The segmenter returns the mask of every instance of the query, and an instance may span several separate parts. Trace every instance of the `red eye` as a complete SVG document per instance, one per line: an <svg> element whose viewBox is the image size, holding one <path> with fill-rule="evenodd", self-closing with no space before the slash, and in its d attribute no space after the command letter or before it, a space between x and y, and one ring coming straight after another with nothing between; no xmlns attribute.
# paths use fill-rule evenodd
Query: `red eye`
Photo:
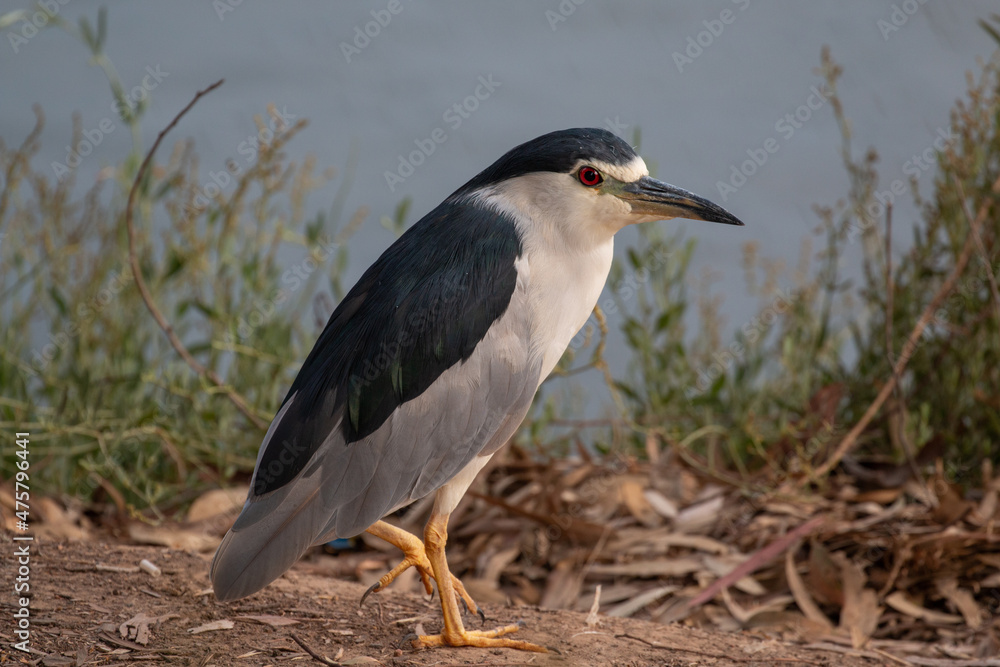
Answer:
<svg viewBox="0 0 1000 667"><path fill-rule="evenodd" d="M579 170L578 177L581 183L586 186L591 187L599 185L603 180L603 178L597 170L591 167L585 166Z"/></svg>

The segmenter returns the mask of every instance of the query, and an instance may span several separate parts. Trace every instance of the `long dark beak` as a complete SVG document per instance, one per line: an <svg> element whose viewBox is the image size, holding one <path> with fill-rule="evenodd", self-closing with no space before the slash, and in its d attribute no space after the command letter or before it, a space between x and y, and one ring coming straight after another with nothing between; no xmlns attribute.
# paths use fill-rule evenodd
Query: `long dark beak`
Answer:
<svg viewBox="0 0 1000 667"><path fill-rule="evenodd" d="M685 218L742 226L745 224L723 208L704 198L677 187L646 176L630 183L625 183L618 196L630 204L634 213L654 216L660 219Z"/></svg>

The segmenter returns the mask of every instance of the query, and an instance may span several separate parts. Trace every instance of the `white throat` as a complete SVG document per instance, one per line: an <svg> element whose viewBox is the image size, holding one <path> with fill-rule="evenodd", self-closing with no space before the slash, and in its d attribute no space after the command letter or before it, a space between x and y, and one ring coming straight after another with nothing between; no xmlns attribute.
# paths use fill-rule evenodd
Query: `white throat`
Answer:
<svg viewBox="0 0 1000 667"><path fill-rule="evenodd" d="M517 178L473 194L479 203L496 208L514 219L523 244L523 255L517 260L518 290L523 289L532 319L532 354L542 357L539 385L552 370L577 332L583 327L596 305L607 279L613 259L614 234L620 227L615 223L607 224L608 219L615 220L628 214L628 205L620 202L622 209L596 215L600 222L595 217L593 201L578 206L565 198L539 196L540 188L548 178L570 178L560 174L539 173ZM564 186L551 192L566 192ZM610 201L619 201L614 197L605 197Z"/></svg>

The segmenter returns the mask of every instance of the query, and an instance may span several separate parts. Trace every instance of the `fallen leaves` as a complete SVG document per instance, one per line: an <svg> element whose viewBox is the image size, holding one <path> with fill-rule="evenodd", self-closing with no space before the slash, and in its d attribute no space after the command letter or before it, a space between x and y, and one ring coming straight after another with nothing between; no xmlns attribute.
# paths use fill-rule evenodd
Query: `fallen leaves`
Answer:
<svg viewBox="0 0 1000 667"><path fill-rule="evenodd" d="M732 487L703 476L672 455L670 448L657 449L657 464L621 458L598 459L592 456L540 462L514 449L496 458L452 516L448 554L451 566L480 604L521 604L589 612L587 628L594 629L605 617L631 617L732 631L745 630L826 646L903 664L929 642L942 648L941 660L988 660L1000 655L1000 482L986 466L982 490L963 490L943 481L941 471L923 481L897 474L864 475L862 465L847 459L860 476L834 475L822 492L802 492L796 484L774 485L768 492ZM134 540L193 551L211 551L245 495L245 488L202 496L182 524L126 523L127 534ZM60 567L132 584L156 600L170 589L195 598L211 592L201 583L169 589L170 567L137 560L73 562ZM369 584L399 559L395 551L370 548L308 565ZM101 631L109 651L136 651L154 640L160 612L130 613ZM188 634L231 630L237 622L287 629L310 619L252 613L190 626ZM58 527L68 521L78 530L91 530L82 514L55 505L46 512ZM404 527L419 533L431 504L419 502L405 514ZM418 576L400 577L393 589L422 592ZM5 488L0 487L0 519L7 520Z"/></svg>
<svg viewBox="0 0 1000 667"><path fill-rule="evenodd" d="M496 582L494 590L517 602L588 611L600 586L601 615L630 616L731 630L755 628L812 641L841 642L857 651L881 641L911 638L954 642L992 627L1000 606L1000 483L987 471L984 489L975 501L961 495L959 489L934 477L923 483L901 475L872 475L865 490L854 488L851 477L835 477L822 495L802 491L793 483L766 493L727 488L692 471L666 449L657 451L657 464L627 459L597 460L591 456L540 463L514 451L491 468L476 494L465 499L453 518L449 557L456 571L479 582ZM419 530L422 514L407 514L408 528ZM871 487L881 480L898 484L887 488Z"/></svg>
<svg viewBox="0 0 1000 667"><path fill-rule="evenodd" d="M846 558L843 554L838 553L834 555L840 567L841 580L843 584L844 600L840 615L840 628L846 631L854 648L860 648L866 644L877 628L882 611L875 591L865 585L867 578L861 565Z"/></svg>
<svg viewBox="0 0 1000 667"><path fill-rule="evenodd" d="M119 633L123 639L132 641L142 646L146 646L150 640L150 626L154 627L170 619L179 617L177 614L170 613L151 617L141 612L124 622L119 627Z"/></svg>
<svg viewBox="0 0 1000 667"><path fill-rule="evenodd" d="M191 634L199 634L209 632L232 629L235 625L233 621L228 619L222 619L210 622L209 622L193 628L190 628L186 631Z"/></svg>

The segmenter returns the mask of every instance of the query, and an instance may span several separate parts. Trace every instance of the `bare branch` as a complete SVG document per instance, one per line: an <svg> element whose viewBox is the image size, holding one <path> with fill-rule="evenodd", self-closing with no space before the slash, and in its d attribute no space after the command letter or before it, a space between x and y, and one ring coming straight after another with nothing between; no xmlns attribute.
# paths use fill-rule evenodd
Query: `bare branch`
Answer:
<svg viewBox="0 0 1000 667"><path fill-rule="evenodd" d="M921 335L934 318L935 314L945 299L954 289L959 278L964 271L971 256L979 230L983 224L994 199L987 197L983 202L975 219L971 221L971 228L963 248L952 271L922 313L904 345L894 366L892 375L883 386L862 417L841 441L831 456L809 476L803 478L803 483L820 479L836 467L843 457L855 447L859 436L870 423L896 386L903 371L918 346ZM992 186L993 193L1000 192L1000 178Z"/></svg>
<svg viewBox="0 0 1000 667"><path fill-rule="evenodd" d="M250 409L245 398L228 385L213 371L207 368L194 358L175 332L173 327L157 306L142 275L136 245L136 237L133 216L133 208L139 186L149 169L154 154L167 133L175 127L183 116L205 95L222 85L225 80L221 79L208 87L198 92L194 97L159 134L144 159L136 175L129 193L125 214L125 220L128 236L128 253L131 270L142 299L146 307L168 339L172 346L192 370L221 389L239 410L258 428L263 431L268 425Z"/></svg>

